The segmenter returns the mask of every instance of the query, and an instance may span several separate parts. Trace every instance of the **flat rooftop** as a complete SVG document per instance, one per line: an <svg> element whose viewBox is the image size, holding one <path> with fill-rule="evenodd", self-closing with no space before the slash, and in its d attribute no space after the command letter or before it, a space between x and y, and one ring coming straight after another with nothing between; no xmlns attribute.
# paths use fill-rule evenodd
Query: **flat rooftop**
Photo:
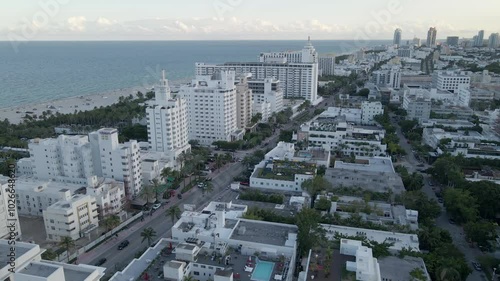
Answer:
<svg viewBox="0 0 500 281"><path fill-rule="evenodd" d="M361 157L357 156L354 163L350 163L341 161L335 161L334 169L342 169L356 171L381 172L388 173L396 173L393 166L392 161L389 157Z"/></svg>
<svg viewBox="0 0 500 281"><path fill-rule="evenodd" d="M30 275L43 277L47 278L48 277L58 270L59 267L57 266L42 264L43 263L32 262L20 271L20 273ZM66 279L69 280L77 280L75 279Z"/></svg>
<svg viewBox="0 0 500 281"><path fill-rule="evenodd" d="M240 220L235 230L231 235L230 239L266 244L278 246L288 246L287 242L292 239L296 238L297 231L297 227L293 225L287 225L283 224L279 225L272 223L261 222L257 222L246 220ZM295 243L295 240L292 241Z"/></svg>
<svg viewBox="0 0 500 281"><path fill-rule="evenodd" d="M50 193L70 191L72 195L73 194L79 192L85 192L86 185L82 185L67 183L53 181L43 180L39 180L29 177L25 177L23 176L16 179L16 190L28 190L36 192L52 192Z"/></svg>
<svg viewBox="0 0 500 281"><path fill-rule="evenodd" d="M18 259L32 249L38 247L38 245L29 243L16 242L15 252L16 256L17 260ZM6 266L9 261L9 258L4 254L2 253L9 253L10 251L11 246L7 242L8 240L1 239L0 242L0 253L0 266Z"/></svg>
<svg viewBox="0 0 500 281"><path fill-rule="evenodd" d="M70 199L70 200L59 201L53 204L46 209L48 210L62 210L71 209L71 204L86 197L91 197L90 195L74 194Z"/></svg>
<svg viewBox="0 0 500 281"><path fill-rule="evenodd" d="M424 261L420 258L416 257L406 256L403 258L399 258L395 256L389 256L378 259L382 280L412 280L410 272L416 268L421 268L423 272L427 273L427 280L431 280L427 272Z"/></svg>

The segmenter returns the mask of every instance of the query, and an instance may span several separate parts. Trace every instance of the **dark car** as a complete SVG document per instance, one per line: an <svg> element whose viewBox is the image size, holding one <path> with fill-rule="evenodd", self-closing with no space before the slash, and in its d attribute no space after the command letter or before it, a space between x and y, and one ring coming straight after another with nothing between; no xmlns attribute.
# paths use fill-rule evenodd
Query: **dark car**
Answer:
<svg viewBox="0 0 500 281"><path fill-rule="evenodd" d="M477 262L472 262L472 264L475 269L475 270L480 271L482 271L482 269L481 265Z"/></svg>
<svg viewBox="0 0 500 281"><path fill-rule="evenodd" d="M178 193L180 194L177 194L177 197L180 199L182 199L182 194Z"/></svg>
<svg viewBox="0 0 500 281"><path fill-rule="evenodd" d="M118 250L122 250L123 249L129 245L129 241L127 240L125 240L121 242L118 247Z"/></svg>
<svg viewBox="0 0 500 281"><path fill-rule="evenodd" d="M99 266L100 266L104 264L107 260L106 258L102 258L94 265Z"/></svg>
<svg viewBox="0 0 500 281"><path fill-rule="evenodd" d="M449 223L451 224L455 224L456 223L454 219L449 219Z"/></svg>
<svg viewBox="0 0 500 281"><path fill-rule="evenodd" d="M438 198L438 202L440 203L444 203L444 202L443 198Z"/></svg>

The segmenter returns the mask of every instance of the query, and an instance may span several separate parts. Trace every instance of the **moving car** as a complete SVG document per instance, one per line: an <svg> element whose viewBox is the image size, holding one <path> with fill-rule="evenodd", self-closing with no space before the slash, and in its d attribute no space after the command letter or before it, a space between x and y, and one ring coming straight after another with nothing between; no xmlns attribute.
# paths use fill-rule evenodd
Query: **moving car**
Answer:
<svg viewBox="0 0 500 281"><path fill-rule="evenodd" d="M107 260L106 258L102 258L94 265L99 266L100 266L104 264Z"/></svg>
<svg viewBox="0 0 500 281"><path fill-rule="evenodd" d="M178 193L180 194L177 194L177 197L180 199L182 199L182 194Z"/></svg>
<svg viewBox="0 0 500 281"><path fill-rule="evenodd" d="M118 247L118 250L122 250L123 249L129 245L129 241L127 240L125 240L121 242Z"/></svg>
<svg viewBox="0 0 500 281"><path fill-rule="evenodd" d="M156 210L161 207L161 203L157 203L153 205L152 208L154 210Z"/></svg>

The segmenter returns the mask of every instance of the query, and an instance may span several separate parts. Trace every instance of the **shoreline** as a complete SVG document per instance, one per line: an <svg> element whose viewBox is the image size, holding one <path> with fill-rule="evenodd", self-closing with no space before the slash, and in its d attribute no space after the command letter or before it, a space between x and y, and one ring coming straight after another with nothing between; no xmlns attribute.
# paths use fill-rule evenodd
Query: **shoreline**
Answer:
<svg viewBox="0 0 500 281"><path fill-rule="evenodd" d="M127 88L123 88L95 94L70 97L48 101L44 101L21 105L8 107L4 108L0 108L0 120L8 119L11 124L19 124L23 121L23 117L27 114L41 116L43 111L51 111L54 115L57 111L62 114L74 113L76 111L87 111L92 110L96 107L107 106L117 103L119 99L119 97L132 95L136 96L137 92L140 91L144 94L150 90L143 87L137 86L138 87Z"/></svg>

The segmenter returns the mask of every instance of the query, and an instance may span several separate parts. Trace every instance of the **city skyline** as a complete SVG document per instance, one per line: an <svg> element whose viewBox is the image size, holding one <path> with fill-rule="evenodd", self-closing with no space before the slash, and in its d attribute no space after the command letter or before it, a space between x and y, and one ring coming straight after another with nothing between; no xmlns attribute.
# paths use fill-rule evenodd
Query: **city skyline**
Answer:
<svg viewBox="0 0 500 281"><path fill-rule="evenodd" d="M360 7L359 3L344 3L334 6L331 2L319 1L313 5L303 5L293 1L274 1L270 3L262 1L224 0L205 1L195 0L188 4L165 1L150 0L139 7L129 0L119 2L113 1L102 3L93 0L84 2L61 0L49 0L38 3L11 3L5 4L10 13L0 19L0 40L198 40L245 40L270 39L274 40L301 39L309 35L316 40L341 40L345 39L362 40L392 39L395 28L402 28L404 35L403 40L410 40L414 37L424 38L429 27L437 27L439 41L449 36L472 38L480 30L485 30L485 34L500 32L500 27L495 20L495 13L500 7L500 3L491 1L481 7L467 5L464 1L454 2L455 13L444 15L441 11L449 8L446 3L434 2L427 0L414 3L406 0L366 1ZM408 13L416 16L408 19ZM433 9L427 10L428 5L432 5ZM275 13L282 9L284 13ZM481 9L487 5L489 9Z"/></svg>

